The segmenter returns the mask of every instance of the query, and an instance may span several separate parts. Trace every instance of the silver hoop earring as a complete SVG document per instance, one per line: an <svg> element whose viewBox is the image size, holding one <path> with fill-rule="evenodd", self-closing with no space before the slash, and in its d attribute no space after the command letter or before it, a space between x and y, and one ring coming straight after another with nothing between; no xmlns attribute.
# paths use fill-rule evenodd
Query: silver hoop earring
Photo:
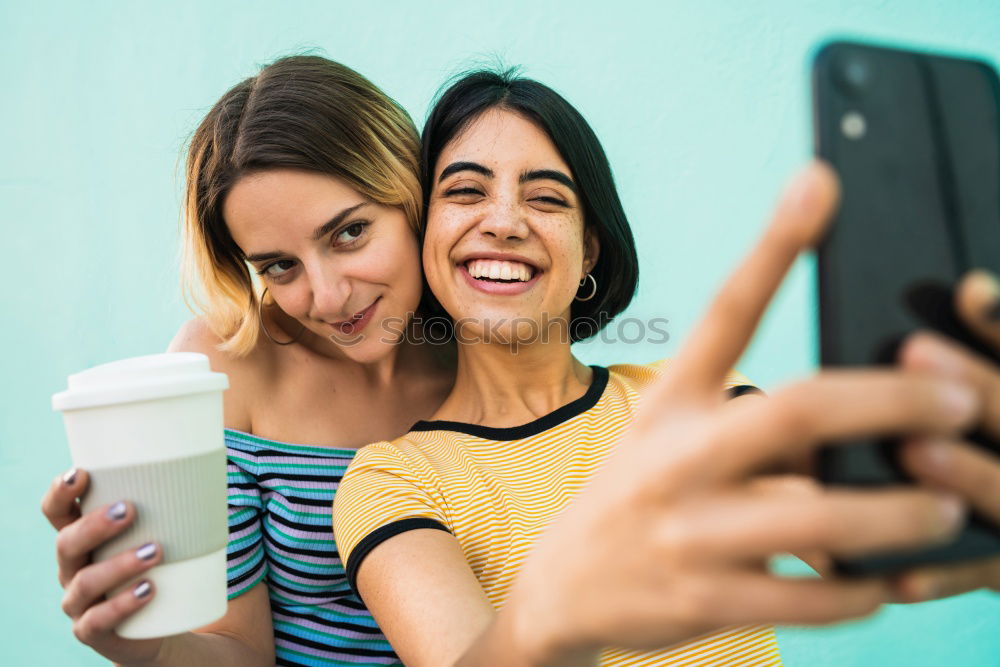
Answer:
<svg viewBox="0 0 1000 667"><path fill-rule="evenodd" d="M580 297L578 294L575 298L576 301L585 302L593 299L597 292L598 288L596 280L591 273L588 272L585 277L580 283L580 287L584 286L588 279L592 282L592 290L589 295L585 297Z"/></svg>
<svg viewBox="0 0 1000 667"><path fill-rule="evenodd" d="M307 328L303 325L301 330L295 337L288 341L282 342L274 339L268 331L265 324L263 312L263 303L267 293L267 288L265 288L258 302L258 313L260 326L263 332L268 339L275 344L285 346L297 342Z"/></svg>

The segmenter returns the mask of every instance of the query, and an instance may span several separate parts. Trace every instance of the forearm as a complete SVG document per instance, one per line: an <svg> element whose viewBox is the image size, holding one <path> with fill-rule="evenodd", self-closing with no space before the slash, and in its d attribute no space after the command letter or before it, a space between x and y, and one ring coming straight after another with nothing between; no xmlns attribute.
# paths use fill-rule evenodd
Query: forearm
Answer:
<svg viewBox="0 0 1000 667"><path fill-rule="evenodd" d="M150 661L124 663L115 667L195 667L201 665L211 665L215 667L272 667L274 663L273 655L265 655L239 638L214 632L188 632L165 638L157 657Z"/></svg>

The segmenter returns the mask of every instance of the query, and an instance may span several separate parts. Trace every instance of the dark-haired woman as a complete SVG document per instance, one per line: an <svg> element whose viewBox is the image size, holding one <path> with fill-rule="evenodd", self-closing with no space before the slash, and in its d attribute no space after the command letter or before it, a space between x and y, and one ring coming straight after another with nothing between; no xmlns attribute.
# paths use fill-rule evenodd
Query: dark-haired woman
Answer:
<svg viewBox="0 0 1000 667"><path fill-rule="evenodd" d="M845 554L918 545L953 536L962 514L957 499L917 488L882 492L829 492L754 474L790 454L802 453L824 440L866 432L955 433L972 422L981 400L966 384L933 376L886 370L820 375L764 400L729 373L793 258L818 235L836 200L836 181L822 164L805 169L785 196L765 237L728 281L679 357L669 363L587 367L575 359L569 345L627 307L637 275L634 245L601 146L581 116L551 89L529 80L480 71L456 82L438 101L425 127L423 153L428 214L423 249L425 280L453 322L459 343L456 386L435 415L398 439L366 446L351 464L335 501L335 531L350 579L406 665L780 665L772 624L829 622L870 612L890 596L884 581L785 580L769 575L765 563L773 553L817 550ZM932 359L942 351L932 343L923 349Z"/></svg>
<svg viewBox="0 0 1000 667"><path fill-rule="evenodd" d="M306 665L313 666L398 664L398 660L361 602L348 587L330 528L330 508L340 477L359 446L405 432L412 423L433 413L454 381L446 347L426 345L402 335L418 306L422 288L417 231L421 206L417 131L406 112L366 79L340 64L318 57L293 57L277 61L228 91L213 107L194 134L188 155L185 242L188 281L204 314L182 327L170 349L208 354L213 368L228 374L231 388L224 394L225 439L229 455L229 607L225 617L202 629L166 639L122 640L113 629L157 594L143 574L162 561L158 545L150 544L98 564L89 564L90 551L131 524L137 512L127 500L81 517L75 502L89 484L85 470L58 477L43 501L43 510L56 528L60 581L66 590L63 606L79 639L118 664L199 666ZM108 593L130 580L133 584L115 596Z"/></svg>

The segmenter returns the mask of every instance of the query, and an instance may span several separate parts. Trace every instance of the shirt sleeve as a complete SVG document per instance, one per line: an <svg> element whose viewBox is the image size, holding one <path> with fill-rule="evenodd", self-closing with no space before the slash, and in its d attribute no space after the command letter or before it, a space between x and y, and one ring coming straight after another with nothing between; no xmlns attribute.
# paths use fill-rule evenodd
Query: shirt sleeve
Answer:
<svg viewBox="0 0 1000 667"><path fill-rule="evenodd" d="M263 506L260 489L256 475L256 465L249 453L227 447L228 511L228 528L227 559L228 599L232 599L251 589L266 576L267 568L264 552L262 525Z"/></svg>
<svg viewBox="0 0 1000 667"><path fill-rule="evenodd" d="M744 375L732 369L727 375L724 381L723 386L729 398L735 398L747 394L758 394L763 395L763 391L755 385Z"/></svg>
<svg viewBox="0 0 1000 667"><path fill-rule="evenodd" d="M357 593L356 579L359 566L373 549L393 536L410 530L428 528L450 532L444 512L442 496L436 492L426 460L423 471L415 470L415 465L393 444L384 442L368 445L360 450L346 471L337 491L334 503L334 531L339 553L344 564L350 586Z"/></svg>

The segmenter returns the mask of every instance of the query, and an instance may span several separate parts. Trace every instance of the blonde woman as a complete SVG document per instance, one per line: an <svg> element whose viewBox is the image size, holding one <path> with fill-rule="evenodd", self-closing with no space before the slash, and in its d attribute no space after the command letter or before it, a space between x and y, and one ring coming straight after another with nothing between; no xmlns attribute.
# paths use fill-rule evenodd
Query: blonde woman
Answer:
<svg viewBox="0 0 1000 667"><path fill-rule="evenodd" d="M363 605L348 587L330 528L329 511L340 477L360 445L400 435L419 419L432 415L454 382L446 347L416 343L411 317L418 310L422 288L417 230L422 203L418 173L418 133L406 112L362 76L342 65L319 57L293 57L279 60L231 89L217 102L195 132L188 152L185 279L203 315L182 326L169 349L205 353L215 370L228 373L231 387L224 398L230 500L229 609L223 619L195 632L162 639L135 641L118 638L113 628L157 594L146 580L110 598L105 593L156 565L161 558L156 543L89 565L89 552L131 524L136 512L127 499L81 518L74 500L87 489L87 471L73 470L57 479L43 500L43 511L56 529L60 581L66 591L63 606L78 639L109 659L124 665L385 665L399 662Z"/></svg>

